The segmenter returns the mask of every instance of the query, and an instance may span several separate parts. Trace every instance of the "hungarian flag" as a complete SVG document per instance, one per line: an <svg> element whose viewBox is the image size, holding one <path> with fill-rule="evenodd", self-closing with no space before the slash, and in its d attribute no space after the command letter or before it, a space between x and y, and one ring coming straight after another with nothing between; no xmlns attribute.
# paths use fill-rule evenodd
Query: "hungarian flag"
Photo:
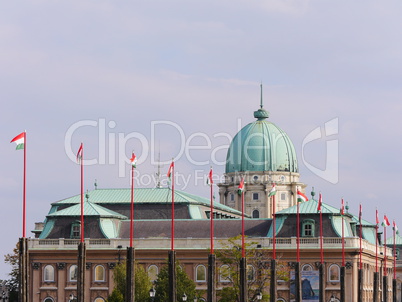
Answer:
<svg viewBox="0 0 402 302"><path fill-rule="evenodd" d="M78 150L76 158L77 162L77 163L81 163L83 150L83 145L82 142Z"/></svg>
<svg viewBox="0 0 402 302"><path fill-rule="evenodd" d="M384 213L384 219L382 223L382 226L385 227L390 226L390 223L386 215Z"/></svg>
<svg viewBox="0 0 402 302"><path fill-rule="evenodd" d="M137 158L135 154L133 153L132 152L132 156L130 160L130 161L133 167L136 168L137 160Z"/></svg>
<svg viewBox="0 0 402 302"><path fill-rule="evenodd" d="M268 197L270 197L276 195L276 187L275 183L274 183L271 190L270 191Z"/></svg>
<svg viewBox="0 0 402 302"><path fill-rule="evenodd" d="M13 138L10 143L15 142L16 144L16 150L19 150L24 149L25 142L25 138L26 132L22 132L22 133Z"/></svg>
<svg viewBox="0 0 402 302"><path fill-rule="evenodd" d="M297 201L299 202L303 202L308 201L308 200L307 196L298 190L297 191Z"/></svg>
<svg viewBox="0 0 402 302"><path fill-rule="evenodd" d="M344 199L342 198L341 202L341 206L340 213L342 215L344 215Z"/></svg>
<svg viewBox="0 0 402 302"><path fill-rule="evenodd" d="M242 178L240 183L238 187L238 194L241 195L244 191L244 178Z"/></svg>
<svg viewBox="0 0 402 302"><path fill-rule="evenodd" d="M209 173L207 177L207 185L210 185L210 187L213 183L213 178L212 180L213 175L213 171L212 168L211 168Z"/></svg>
<svg viewBox="0 0 402 302"><path fill-rule="evenodd" d="M395 234L399 234L399 231L397 226L394 220L393 223L393 229L395 233Z"/></svg>
<svg viewBox="0 0 402 302"><path fill-rule="evenodd" d="M172 161L169 168L167 174L167 176L170 182L171 179L171 175L173 171L174 166L174 162Z"/></svg>
<svg viewBox="0 0 402 302"><path fill-rule="evenodd" d="M322 208L322 196L320 192L319 197L319 199L317 208L317 212L321 212Z"/></svg>

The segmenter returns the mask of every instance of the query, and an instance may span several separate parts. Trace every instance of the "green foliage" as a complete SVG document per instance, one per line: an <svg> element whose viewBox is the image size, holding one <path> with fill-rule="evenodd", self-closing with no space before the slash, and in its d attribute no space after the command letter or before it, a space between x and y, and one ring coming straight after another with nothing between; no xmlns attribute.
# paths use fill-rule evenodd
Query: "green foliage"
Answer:
<svg viewBox="0 0 402 302"><path fill-rule="evenodd" d="M116 288L115 287L111 295L108 297L107 302L125 302L123 294Z"/></svg>
<svg viewBox="0 0 402 302"><path fill-rule="evenodd" d="M124 302L126 293L126 262L123 262L116 265L114 269L114 279L115 287L112 293L107 300L109 302ZM147 273L143 266L135 264L135 301L149 301L149 290L151 289L152 285Z"/></svg>
<svg viewBox="0 0 402 302"><path fill-rule="evenodd" d="M19 243L17 243L15 248L13 249L13 253L8 254L4 256L4 262L10 264L11 266L11 272L9 273L10 279L6 281L6 286L8 287L9 291L9 300L10 302L17 301L18 297L19 279Z"/></svg>
<svg viewBox="0 0 402 302"><path fill-rule="evenodd" d="M247 242L245 247L246 249L246 255L248 282L248 301L255 301L257 293L262 293L263 297L262 301L269 301L270 271L271 252L265 249L257 248L257 242ZM236 236L222 242L223 248L216 250L216 256L219 263L228 265L229 267L227 271L223 272L223 276L229 281L229 286L224 288L217 293L219 302L239 302L240 286L240 261L242 257L241 240L241 236ZM277 278L281 280L286 280L290 274L284 265L280 263L277 266Z"/></svg>
<svg viewBox="0 0 402 302"><path fill-rule="evenodd" d="M184 293L188 296L188 301L192 301L193 297L198 297L198 294L195 289L196 287L195 283L190 279L178 263L176 261L176 290L177 302L182 302L182 297ZM156 292L155 297L155 302L164 302L169 301L169 278L168 265L162 267L158 275L158 277L155 283L155 288Z"/></svg>

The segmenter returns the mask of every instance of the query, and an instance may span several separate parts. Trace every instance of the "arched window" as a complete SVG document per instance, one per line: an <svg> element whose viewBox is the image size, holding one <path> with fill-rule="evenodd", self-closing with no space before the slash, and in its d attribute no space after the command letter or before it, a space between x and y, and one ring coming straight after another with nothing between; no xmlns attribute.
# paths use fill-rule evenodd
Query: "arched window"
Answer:
<svg viewBox="0 0 402 302"><path fill-rule="evenodd" d="M71 265L69 269L69 276L68 280L71 282L72 281L77 281L78 266L76 265Z"/></svg>
<svg viewBox="0 0 402 302"><path fill-rule="evenodd" d="M315 235L315 221L311 219L307 219L303 221L302 226L302 237L314 237Z"/></svg>
<svg viewBox="0 0 402 302"><path fill-rule="evenodd" d="M252 218L259 218L259 212L257 209L253 211L252 214Z"/></svg>
<svg viewBox="0 0 402 302"><path fill-rule="evenodd" d="M148 271L148 276L151 282L153 282L158 279L157 278L159 271L158 266L154 265L150 265L148 268L147 273Z"/></svg>
<svg viewBox="0 0 402 302"><path fill-rule="evenodd" d="M49 297L47 297L42 301L45 302L54 302L53 298Z"/></svg>
<svg viewBox="0 0 402 302"><path fill-rule="evenodd" d="M199 298L198 301L201 302L205 302L207 301L203 298Z"/></svg>
<svg viewBox="0 0 402 302"><path fill-rule="evenodd" d="M255 277L255 270L253 266L251 265L247 265L247 279L249 282L254 281Z"/></svg>
<svg viewBox="0 0 402 302"><path fill-rule="evenodd" d="M105 281L105 268L101 265L97 265L94 270L95 274L95 281L97 282L101 282Z"/></svg>
<svg viewBox="0 0 402 302"><path fill-rule="evenodd" d="M96 302L105 302L105 298L104 300L102 297L98 297L93 301Z"/></svg>
<svg viewBox="0 0 402 302"><path fill-rule="evenodd" d="M286 300L282 298L279 298L275 301L280 302L286 302Z"/></svg>
<svg viewBox="0 0 402 302"><path fill-rule="evenodd" d="M196 282L206 282L206 267L203 265L198 265L196 268Z"/></svg>
<svg viewBox="0 0 402 302"><path fill-rule="evenodd" d="M225 264L221 266L219 270L219 281L222 282L230 282L230 266Z"/></svg>
<svg viewBox="0 0 402 302"><path fill-rule="evenodd" d="M309 264L306 264L302 266L302 271L313 271L313 267Z"/></svg>
<svg viewBox="0 0 402 302"><path fill-rule="evenodd" d="M329 268L329 275L328 273L329 282L339 282L340 280L340 267L336 264L331 264Z"/></svg>
<svg viewBox="0 0 402 302"><path fill-rule="evenodd" d="M44 268L44 281L47 282L54 282L54 276L55 278L54 271L54 267L51 265L46 265Z"/></svg>

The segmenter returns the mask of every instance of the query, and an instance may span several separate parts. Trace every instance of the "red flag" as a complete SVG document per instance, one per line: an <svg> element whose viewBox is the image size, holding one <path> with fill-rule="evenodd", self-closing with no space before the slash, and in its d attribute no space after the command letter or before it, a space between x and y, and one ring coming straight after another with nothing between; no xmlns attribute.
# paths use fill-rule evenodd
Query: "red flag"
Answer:
<svg viewBox="0 0 402 302"><path fill-rule="evenodd" d="M244 178L242 178L240 183L238 187L238 194L241 195L244 191Z"/></svg>
<svg viewBox="0 0 402 302"><path fill-rule="evenodd" d="M322 208L322 195L320 192L319 196L319 200L318 203L317 212L321 212Z"/></svg>
<svg viewBox="0 0 402 302"><path fill-rule="evenodd" d="M167 174L167 178L168 176L169 180L171 179L171 175L174 167L174 162L172 161L169 168Z"/></svg>
<svg viewBox="0 0 402 302"><path fill-rule="evenodd" d="M384 220L382 224L383 228L384 227L390 226L390 223L386 215L384 213Z"/></svg>
<svg viewBox="0 0 402 302"><path fill-rule="evenodd" d="M14 142L15 144L16 142L16 150L24 149L25 141L25 132L23 132L21 133L12 139L10 143Z"/></svg>
<svg viewBox="0 0 402 302"><path fill-rule="evenodd" d="M81 163L82 158L83 146L83 145L82 142L78 150L76 158L77 162L77 163Z"/></svg>
<svg viewBox="0 0 402 302"><path fill-rule="evenodd" d="M342 197L341 203L341 207L340 214L343 215L344 215L344 200Z"/></svg>
<svg viewBox="0 0 402 302"><path fill-rule="evenodd" d="M213 176L213 171L211 166L211 168L207 178L207 183L208 185L212 185L213 184L213 180L212 178Z"/></svg>
<svg viewBox="0 0 402 302"><path fill-rule="evenodd" d="M378 215L378 211L376 208L376 225L378 225L380 223Z"/></svg>
<svg viewBox="0 0 402 302"><path fill-rule="evenodd" d="M135 154L134 153L133 151L132 156L130 160L131 163L134 168L136 168L137 158Z"/></svg>

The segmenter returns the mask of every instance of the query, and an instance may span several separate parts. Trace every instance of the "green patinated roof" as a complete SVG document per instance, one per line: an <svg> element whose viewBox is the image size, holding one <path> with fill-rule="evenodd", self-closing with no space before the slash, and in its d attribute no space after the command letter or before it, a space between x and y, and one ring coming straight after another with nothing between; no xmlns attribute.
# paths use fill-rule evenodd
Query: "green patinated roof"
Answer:
<svg viewBox="0 0 402 302"><path fill-rule="evenodd" d="M287 216L277 216L275 220L276 226L275 224L276 234L275 234L276 236L281 229L283 225L286 220ZM271 226L268 232L267 237L273 237L273 224L271 224Z"/></svg>
<svg viewBox="0 0 402 302"><path fill-rule="evenodd" d="M264 116L265 110L261 109L254 116L259 119L247 125L240 130L233 139L227 153L226 169L226 173L244 171L279 171L298 172L298 166L296 154L293 144L287 134L274 124L265 120L269 115Z"/></svg>
<svg viewBox="0 0 402 302"><path fill-rule="evenodd" d="M94 216L106 218L106 217L110 218L127 219L127 217L118 213L93 203L92 202L84 201L84 215L87 216ZM47 215L49 217L72 216L80 216L81 214L81 206L80 204L76 204L64 209Z"/></svg>
<svg viewBox="0 0 402 302"><path fill-rule="evenodd" d="M394 244L393 231L392 229L391 231L392 237L387 238L386 243L388 246L392 246ZM395 244L398 245L402 245L402 238L398 233L395 237Z"/></svg>
<svg viewBox="0 0 402 302"><path fill-rule="evenodd" d="M39 239L43 239L47 237L52 230L54 226L55 222L55 220L48 220L45 224L44 228L39 237Z"/></svg>
<svg viewBox="0 0 402 302"><path fill-rule="evenodd" d="M299 203L299 213L302 214L316 214L319 212L317 211L318 205L318 201L314 199L307 200L309 201ZM322 213L325 214L340 214L340 209L331 206L327 204L323 203L322 206ZM285 214L296 214L297 212L297 205L296 205L280 211L279 210L276 214L278 215Z"/></svg>
<svg viewBox="0 0 402 302"><path fill-rule="evenodd" d="M93 203L97 204L130 203L131 201L131 189L99 189L88 192L89 200ZM136 204L141 203L171 203L171 188L137 188L134 192L134 201ZM210 204L210 200L202 197L178 190L175 190L174 199L175 203L198 204L209 206ZM52 204L52 206L67 204L79 204L81 199L81 195L76 195L69 198L61 200ZM229 207L216 202L214 202L214 208L219 209L239 215L242 213Z"/></svg>
<svg viewBox="0 0 402 302"><path fill-rule="evenodd" d="M368 226L373 227L376 225L364 219L362 219L362 225L364 226ZM353 221L355 221L358 225L359 223L359 217L354 215L353 216Z"/></svg>

